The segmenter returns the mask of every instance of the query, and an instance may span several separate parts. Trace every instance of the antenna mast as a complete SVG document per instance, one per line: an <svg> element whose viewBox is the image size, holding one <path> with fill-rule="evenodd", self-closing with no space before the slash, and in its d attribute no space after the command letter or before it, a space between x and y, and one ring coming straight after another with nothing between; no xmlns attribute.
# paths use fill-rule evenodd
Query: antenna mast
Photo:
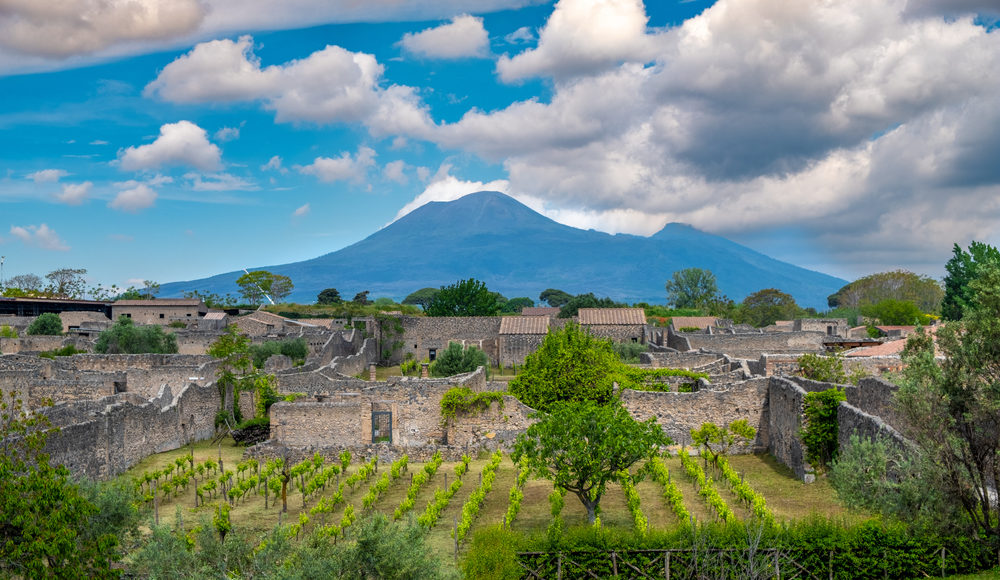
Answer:
<svg viewBox="0 0 1000 580"><path fill-rule="evenodd" d="M254 284L261 292L264 296L269 301L271 305L275 305L275 303L268 294L269 293L265 292L261 286L254 281ZM251 273L244 267L244 272L248 275ZM258 310L261 308L259 306Z"/></svg>

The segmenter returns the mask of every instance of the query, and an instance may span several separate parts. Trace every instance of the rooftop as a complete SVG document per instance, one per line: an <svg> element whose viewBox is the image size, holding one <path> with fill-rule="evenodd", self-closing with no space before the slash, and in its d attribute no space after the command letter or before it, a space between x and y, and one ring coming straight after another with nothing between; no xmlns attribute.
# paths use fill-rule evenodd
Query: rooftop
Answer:
<svg viewBox="0 0 1000 580"><path fill-rule="evenodd" d="M550 318L546 316L507 316L501 318L499 334L504 335L526 334L531 335L545 335L548 331Z"/></svg>
<svg viewBox="0 0 1000 580"><path fill-rule="evenodd" d="M640 308L581 308L578 313L579 323L582 325L642 325L646 324L646 319L644 310Z"/></svg>

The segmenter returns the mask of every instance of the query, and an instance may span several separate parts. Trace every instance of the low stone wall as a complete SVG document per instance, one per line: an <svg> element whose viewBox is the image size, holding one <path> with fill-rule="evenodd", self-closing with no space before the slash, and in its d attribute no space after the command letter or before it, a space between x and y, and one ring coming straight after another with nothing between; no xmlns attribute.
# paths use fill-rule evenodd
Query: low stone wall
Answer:
<svg viewBox="0 0 1000 580"><path fill-rule="evenodd" d="M0 338L0 354L34 353L58 349L68 345L72 345L81 350L87 350L93 347L90 341L84 338L68 336L51 336L38 335L34 336L22 336L18 338Z"/></svg>
<svg viewBox="0 0 1000 580"><path fill-rule="evenodd" d="M779 461L790 468L799 478L810 482L813 478L813 468L805 461L806 449L799 436L803 422L803 405L806 392L802 387L784 378L770 377L768 385L767 410L768 433L767 450Z"/></svg>
<svg viewBox="0 0 1000 580"><path fill-rule="evenodd" d="M838 408L838 445L840 449L846 449L849 444L852 435L856 435L861 439L884 442L891 448L895 448L899 450L906 456L914 452L911 443L899 432L880 418L860 410L847 402L842 402Z"/></svg>
<svg viewBox="0 0 1000 580"><path fill-rule="evenodd" d="M871 377L860 380L858 386L848 386L845 390L848 404L864 413L878 417L896 430L903 433L907 432L906 422L902 416L897 410L894 401L898 386L883 379Z"/></svg>
<svg viewBox="0 0 1000 580"><path fill-rule="evenodd" d="M354 376L368 370L370 364L378 362L379 359L378 354L377 342L374 338L364 339L363 345L358 353L349 356L335 357L329 365L339 374L346 376Z"/></svg>
<svg viewBox="0 0 1000 580"><path fill-rule="evenodd" d="M723 358L717 354L709 354L697 352L647 352L640 354L640 363L649 365L653 368L679 368L690 369L715 362Z"/></svg>
<svg viewBox="0 0 1000 580"><path fill-rule="evenodd" d="M450 422L447 432L447 440L449 444L468 449L485 449L491 451L500 448L511 451L515 438L537 420L528 417L536 411L509 395L505 395L502 405L495 402L491 404L489 409L481 413L472 415L460 414Z"/></svg>
<svg viewBox="0 0 1000 580"><path fill-rule="evenodd" d="M685 335L692 349L702 349L709 352L724 353L734 358L755 359L764 354L782 354L821 353L825 351L823 341L826 335L816 332L775 332L777 333L729 334L695 334Z"/></svg>

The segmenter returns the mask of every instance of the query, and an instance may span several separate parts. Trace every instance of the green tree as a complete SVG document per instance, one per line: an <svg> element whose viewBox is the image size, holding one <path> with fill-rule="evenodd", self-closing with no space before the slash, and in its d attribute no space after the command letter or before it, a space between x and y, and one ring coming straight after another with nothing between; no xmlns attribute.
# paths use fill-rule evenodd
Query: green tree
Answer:
<svg viewBox="0 0 1000 580"><path fill-rule="evenodd" d="M153 299L155 295L159 293L161 285L157 282L152 280L143 280L143 291L146 299Z"/></svg>
<svg viewBox="0 0 1000 580"><path fill-rule="evenodd" d="M861 312L865 317L876 318L884 325L927 325L930 321L930 317L922 312L914 302L891 299L886 299L874 304L861 306Z"/></svg>
<svg viewBox="0 0 1000 580"><path fill-rule="evenodd" d="M207 354L220 361L216 373L216 383L220 397L220 410L225 413L231 413L239 423L238 411L238 402L239 392L247 383L245 376L251 375L253 362L250 350L250 339L245 335L240 334L237 325L229 325L224 332L207 350Z"/></svg>
<svg viewBox="0 0 1000 580"><path fill-rule="evenodd" d="M86 282L84 277L87 273L87 269L82 269L60 268L49 273L44 277L49 281L48 290L55 296L65 298L76 299L81 298L84 294L86 287Z"/></svg>
<svg viewBox="0 0 1000 580"><path fill-rule="evenodd" d="M594 523L607 484L621 479L631 467L640 461L650 459L658 454L660 447L671 443L654 418L641 422L636 421L621 404L602 405L591 402L571 402L555 406L549 413L539 413L540 420L517 438L512 459L531 471L533 476L552 480L555 487L563 489L577 496L587 511L589 522ZM644 467L631 477L640 481L645 473Z"/></svg>
<svg viewBox="0 0 1000 580"><path fill-rule="evenodd" d="M93 524L97 509L73 482L67 469L63 465L52 466L43 450L51 432L45 414L26 411L14 393L0 393L0 576L19 578L118 578L119 572L111 568L111 563L118 558L116 536L112 533L100 533L107 529Z"/></svg>
<svg viewBox="0 0 1000 580"><path fill-rule="evenodd" d="M342 303L342 298L339 292L336 288L328 288L321 291L317 296L317 304L322 305L334 305Z"/></svg>
<svg viewBox="0 0 1000 580"><path fill-rule="evenodd" d="M491 292L483 282L471 278L466 280L461 280L451 285L442 287L427 306L426 313L430 316L494 316L500 313L500 304L495 293Z"/></svg>
<svg viewBox="0 0 1000 580"><path fill-rule="evenodd" d="M953 248L953 256L947 263L945 267L947 273L944 279L944 295L941 306L942 317L946 320L960 320L963 316L965 310L971 302L971 283L978 278L983 268L988 265L1000 264L1000 250L988 244L973 241L967 251L963 251L957 243Z"/></svg>
<svg viewBox="0 0 1000 580"><path fill-rule="evenodd" d="M573 296L566 292L558 289L550 288L541 292L539 296L539 301L547 303L551 307L558 307L560 308L568 302Z"/></svg>
<svg viewBox="0 0 1000 580"><path fill-rule="evenodd" d="M415 305L420 306L422 310L426 311L428 307L436 295L440 292L439 288L426 287L416 291L410 294L403 300L402 304Z"/></svg>
<svg viewBox="0 0 1000 580"><path fill-rule="evenodd" d="M5 281L6 289L18 289L27 292L36 292L42 290L43 284L42 278L34 274L20 274Z"/></svg>
<svg viewBox="0 0 1000 580"><path fill-rule="evenodd" d="M509 313L518 314L526 307L532 307L535 305L534 301L527 297L517 297L507 300L502 307L502 313Z"/></svg>
<svg viewBox="0 0 1000 580"><path fill-rule="evenodd" d="M710 422L703 423L701 427L690 431L694 446L704 446L714 462L717 466L719 457L727 454L732 445L739 443L746 444L753 440L756 435L756 430L750 425L746 419L740 419L722 427Z"/></svg>
<svg viewBox="0 0 1000 580"><path fill-rule="evenodd" d="M866 304L873 304L889 299L914 302L923 312L938 312L944 292L937 281L927 276L923 276L904 270L897 270L872 274L858 279L846 285L828 297L828 304L832 309L841 308L857 309Z"/></svg>
<svg viewBox="0 0 1000 580"><path fill-rule="evenodd" d="M578 315L579 308L611 308L622 307L623 305L614 301L610 297L598 298L592 293L578 295L573 297L562 306L558 315L559 318L571 318Z"/></svg>
<svg viewBox="0 0 1000 580"><path fill-rule="evenodd" d="M609 340L596 338L576 324L568 323L562 329L551 329L537 350L527 356L520 374L510 382L509 392L524 404L544 412L558 402L573 401L592 401L603 404L611 402L614 376L620 367L621 363Z"/></svg>
<svg viewBox="0 0 1000 580"><path fill-rule="evenodd" d="M447 349L437 355L435 361L431 363L429 371L432 376L439 377L448 377L473 371L480 366L489 368L489 361L485 353L476 346L470 346L464 349L460 343L450 342Z"/></svg>
<svg viewBox="0 0 1000 580"><path fill-rule="evenodd" d="M43 313L36 318L28 327L26 331L26 335L62 335L63 324L60 315L53 313Z"/></svg>
<svg viewBox="0 0 1000 580"><path fill-rule="evenodd" d="M973 527L995 550L1000 550L1000 507L994 495L1000 487L1000 439L997 435L997 427L1000 423L1000 301L1000 265L987 260L979 263L974 279L969 282L964 316L961 322L949 323L937 331L937 347L944 359L937 360L933 338L923 331L910 336L902 356L904 364L896 404L906 423L905 433L928 459L928 464L939 466L939 475L930 477L928 481L939 485L943 496L952 498L960 505Z"/></svg>
<svg viewBox="0 0 1000 580"><path fill-rule="evenodd" d="M368 294L369 296L370 291L366 290L365 291L359 292L355 295L352 301L355 304L362 306L368 305L369 303Z"/></svg>
<svg viewBox="0 0 1000 580"><path fill-rule="evenodd" d="M136 326L130 318L122 316L113 326L100 334L93 351L102 354L174 354L178 352L177 339L176 335L164 333L160 326Z"/></svg>
<svg viewBox="0 0 1000 580"><path fill-rule="evenodd" d="M258 270L244 274L237 279L236 283L240 288L240 294L251 304L261 304L267 295L275 302L279 302L290 294L294 287L290 278L263 270Z"/></svg>
<svg viewBox="0 0 1000 580"><path fill-rule="evenodd" d="M698 268L688 268L683 270L674 272L671 279L666 282L667 302L677 308L689 308L707 311L712 302L720 299L715 275L711 271Z"/></svg>
<svg viewBox="0 0 1000 580"><path fill-rule="evenodd" d="M777 321L793 319L799 314L801 310L792 296L773 288L768 288L756 292L746 297L743 301L739 312L740 322L748 323L756 327L763 327L773 324Z"/></svg>

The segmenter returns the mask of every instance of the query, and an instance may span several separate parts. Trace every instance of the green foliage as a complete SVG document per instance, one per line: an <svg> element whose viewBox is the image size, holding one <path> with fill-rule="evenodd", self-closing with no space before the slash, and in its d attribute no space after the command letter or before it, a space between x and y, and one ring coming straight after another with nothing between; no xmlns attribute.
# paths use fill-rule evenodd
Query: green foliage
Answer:
<svg viewBox="0 0 1000 580"><path fill-rule="evenodd" d="M352 298L352 303L362 306L370 304L368 297L370 291L367 290L356 293L353 299Z"/></svg>
<svg viewBox="0 0 1000 580"><path fill-rule="evenodd" d="M523 403L537 410L546 411L555 403L563 401L594 401L602 404L611 401L613 374L623 366L608 340L598 339L577 325L570 323L559 329L550 330L540 347L533 353L528 355L520 373L509 385L509 392Z"/></svg>
<svg viewBox="0 0 1000 580"><path fill-rule="evenodd" d="M425 309L428 316L494 316L499 314L501 306L496 294L490 291L484 283L473 278L461 280L451 285L441 287L440 291L434 296Z"/></svg>
<svg viewBox="0 0 1000 580"><path fill-rule="evenodd" d="M577 295L573 297L564 304L560 309L559 318L571 318L578 315L579 308L613 308L626 306L624 304L616 302L608 297L598 299L593 293L591 293Z"/></svg>
<svg viewBox="0 0 1000 580"><path fill-rule="evenodd" d="M170 322L167 326L171 328L183 329L187 328L187 323L181 320L175 320Z"/></svg>
<svg viewBox="0 0 1000 580"><path fill-rule="evenodd" d="M801 311L792 296L774 288L769 288L761 290L749 295L743 300L738 317L738 321L758 327L768 326L779 320L785 320L794 319Z"/></svg>
<svg viewBox="0 0 1000 580"><path fill-rule="evenodd" d="M681 523L689 520L690 514L684 505L683 498L681 491L671 479L668 469L660 457L656 456L650 462L650 469L652 478L663 487L662 495L664 500L677 517Z"/></svg>
<svg viewBox="0 0 1000 580"><path fill-rule="evenodd" d="M317 304L322 305L330 305L339 304L343 301L339 291L335 288L326 288L317 294Z"/></svg>
<svg viewBox="0 0 1000 580"><path fill-rule="evenodd" d="M711 271L698 268L688 268L673 273L671 279L666 282L667 302L677 308L689 308L703 310L707 310L713 301L720 299L715 275Z"/></svg>
<svg viewBox="0 0 1000 580"><path fill-rule="evenodd" d="M100 333L94 348L94 352L102 354L174 354L178 352L177 339L175 335L164 333L161 326L136 326L131 319L123 316L109 329Z"/></svg>
<svg viewBox="0 0 1000 580"><path fill-rule="evenodd" d="M521 549L525 541L523 536L497 525L480 529L475 532L469 549L461 563L461 568L466 578L487 578L493 580L520 580L524 574L524 570L518 562L517 554Z"/></svg>
<svg viewBox="0 0 1000 580"><path fill-rule="evenodd" d="M924 314L914 302L891 299L886 299L874 304L865 305L861 306L861 314L870 318L877 318L884 325L926 325L932 320L928 315Z"/></svg>
<svg viewBox="0 0 1000 580"><path fill-rule="evenodd" d="M641 353L648 351L649 347L647 344L628 342L612 343L612 347L623 363L635 364L639 363Z"/></svg>
<svg viewBox="0 0 1000 580"><path fill-rule="evenodd" d="M492 455L490 460L482 471L480 484L470 495L463 506L458 525L454 533L456 539L459 543L464 539L477 515L487 494L491 491L493 482L496 476L496 472L502 458L502 451L498 448Z"/></svg>
<svg viewBox="0 0 1000 580"><path fill-rule="evenodd" d="M239 277L236 282L240 289L241 296L251 304L258 305L268 296L276 303L280 302L293 291L294 285L289 277L262 270L257 270L245 274Z"/></svg>
<svg viewBox="0 0 1000 580"><path fill-rule="evenodd" d="M15 329L8 325L2 325L0 328L0 338L18 338L18 334Z"/></svg>
<svg viewBox="0 0 1000 580"><path fill-rule="evenodd" d="M941 314L944 319L955 321L963 318L965 310L972 304L974 291L971 286L972 282L979 278L984 268L1000 264L1000 250L990 245L980 242L973 241L969 246L968 251L963 251L957 243L953 248L953 256L947 263L945 267L947 273L944 279L944 294L941 305Z"/></svg>
<svg viewBox="0 0 1000 580"><path fill-rule="evenodd" d="M39 353L39 356L43 358L48 358L53 360L57 357L62 356L70 356L78 354L83 354L87 352L86 350L77 349L74 345L67 345L60 348L47 351L43 351Z"/></svg>
<svg viewBox="0 0 1000 580"><path fill-rule="evenodd" d="M441 400L441 416L443 420L455 418L458 413L467 414L478 414L488 409L491 403L495 401L503 408L503 397L508 393L500 391L492 391L474 392L467 386L461 387L454 387L445 392Z"/></svg>
<svg viewBox="0 0 1000 580"><path fill-rule="evenodd" d="M940 307L944 293L939 283L930 277L918 275L904 269L867 275L846 285L828 298L828 305L834 309L840 308L857 309L865 305L875 304L888 299L914 302L922 312L936 312Z"/></svg>
<svg viewBox="0 0 1000 580"><path fill-rule="evenodd" d="M81 269L61 268L46 274L45 278L49 281L46 290L51 296L62 298L75 299L82 298L85 292L86 286L85 276L87 273L87 269Z"/></svg>
<svg viewBox="0 0 1000 580"><path fill-rule="evenodd" d="M252 367L252 359L250 355L250 341L247 336L239 334L238 328L231 324L207 350L207 354L221 361L216 371L216 384L219 391L221 412L228 413L237 413L239 409L237 397L240 389L248 386L244 378L250 371ZM238 423L240 418L236 417Z"/></svg>
<svg viewBox="0 0 1000 580"><path fill-rule="evenodd" d="M571 300L573 296L565 291L550 288L541 292L539 296L539 301L547 303L551 307L556 307L560 308Z"/></svg>
<svg viewBox="0 0 1000 580"><path fill-rule="evenodd" d="M535 306L535 302L529 297L514 297L503 303L502 310L503 313L516 314L520 314L523 308Z"/></svg>
<svg viewBox="0 0 1000 580"><path fill-rule="evenodd" d="M696 460L692 459L684 447L677 452L686 474L694 481L699 493L717 515L721 522L735 522L737 519L733 511L719 494L712 478L707 476Z"/></svg>
<svg viewBox="0 0 1000 580"><path fill-rule="evenodd" d="M836 456L839 430L837 417L839 403L846 400L846 394L839 387L823 391L807 393L804 399L803 412L805 419L805 423L800 434L801 439L806 448L806 460L818 470L824 470Z"/></svg>
<svg viewBox="0 0 1000 580"><path fill-rule="evenodd" d="M402 302L404 304L420 306L421 309L425 311L436 295L440 292L439 288L426 287L416 291L406 296Z"/></svg>
<svg viewBox="0 0 1000 580"><path fill-rule="evenodd" d="M848 380L847 374L844 368L843 359L841 355L837 354L826 356L809 353L799 357L797 361L801 376L813 380L841 384L846 384Z"/></svg>
<svg viewBox="0 0 1000 580"><path fill-rule="evenodd" d="M650 459L658 453L659 447L671 443L653 417L643 423L635 421L621 405L599 405L592 402L571 402L555 406L550 413L539 413L539 420L517 438L513 459L536 476L552 480L554 486L576 494L587 510L589 521L594 522L597 508L609 482L620 480L622 472L643 459Z"/></svg>
<svg viewBox="0 0 1000 580"><path fill-rule="evenodd" d="M709 375L705 373L692 371L685 369L657 368L641 368L621 364L614 372L612 376L622 389L628 389L646 391L669 392L669 384L660 379L672 377L684 377L692 380L687 386L700 379L708 379ZM692 392L690 387L685 391L682 384L677 391L682 392Z"/></svg>
<svg viewBox="0 0 1000 580"><path fill-rule="evenodd" d="M717 465L721 456L726 455L733 444L746 444L753 440L756 435L756 430L750 425L746 419L740 419L732 422L726 426L720 427L710 422L703 423L701 427L690 431L692 442L695 446L704 447L713 463Z"/></svg>
<svg viewBox="0 0 1000 580"><path fill-rule="evenodd" d="M429 373L435 377L447 377L474 371L480 366L489 368L489 362L485 353L476 346L470 346L464 349L460 343L450 342L448 348L438 354L435 360L430 364Z"/></svg>
<svg viewBox="0 0 1000 580"><path fill-rule="evenodd" d="M69 471L62 465L52 466L43 450L51 432L45 414L28 412L14 393L0 393L0 523L0 576L33 578L52 576L110 578L118 577L118 572L111 568L111 563L118 558L116 528L101 520L96 507L70 478Z"/></svg>
<svg viewBox="0 0 1000 580"><path fill-rule="evenodd" d="M278 341L266 341L260 344L253 344L249 346L251 356L253 360L254 367L259 369L264 367L264 364L271 355L279 354L287 356L294 361L305 360L308 354L308 346L304 338L299 337L297 338L288 338Z"/></svg>
<svg viewBox="0 0 1000 580"><path fill-rule="evenodd" d="M26 335L50 335L55 336L62 335L63 324L59 315L54 313L43 313L33 320L26 330Z"/></svg>

